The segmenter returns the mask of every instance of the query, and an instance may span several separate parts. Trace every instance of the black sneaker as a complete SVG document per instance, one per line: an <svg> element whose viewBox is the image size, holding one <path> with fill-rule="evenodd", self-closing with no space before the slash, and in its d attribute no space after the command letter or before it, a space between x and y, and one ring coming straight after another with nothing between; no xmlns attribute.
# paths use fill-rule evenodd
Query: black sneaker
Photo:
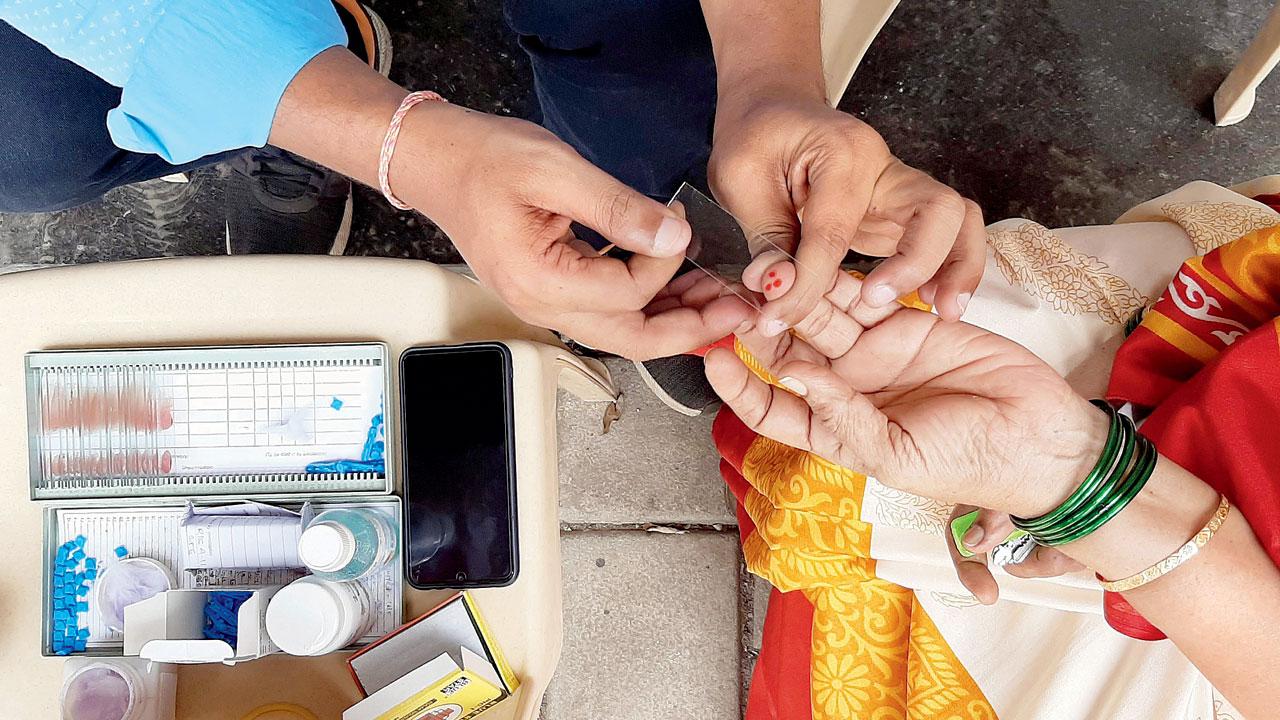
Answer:
<svg viewBox="0 0 1280 720"><path fill-rule="evenodd" d="M249 150L225 162L222 167L226 178L226 250L228 254L343 254L350 234L352 214L352 190L350 181L342 175L278 148L267 146ZM367 60L374 69L387 76L392 58L391 36L385 24L372 10L352 0L335 0L335 6L348 34L350 51Z"/></svg>
<svg viewBox="0 0 1280 720"><path fill-rule="evenodd" d="M342 254L350 232L352 208L351 184L348 178L278 148L268 146L250 150L225 162L226 248L228 254Z"/></svg>
<svg viewBox="0 0 1280 720"><path fill-rule="evenodd" d="M645 383L662 402L674 410L688 416L698 416L710 408L718 405L720 400L705 377L703 358L692 355L675 356L644 361L635 361L635 365Z"/></svg>

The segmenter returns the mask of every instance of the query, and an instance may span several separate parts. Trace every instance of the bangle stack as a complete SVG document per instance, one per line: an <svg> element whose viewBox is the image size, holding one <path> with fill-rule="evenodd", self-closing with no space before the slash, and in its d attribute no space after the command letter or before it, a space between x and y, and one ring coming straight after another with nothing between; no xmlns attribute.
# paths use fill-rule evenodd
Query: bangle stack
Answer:
<svg viewBox="0 0 1280 720"><path fill-rule="evenodd" d="M1103 400L1090 401L1110 416L1110 427L1101 457L1079 487L1057 508L1037 518L1012 517L1013 524L1028 533L1041 545L1056 546L1074 542L1091 534L1115 517L1139 494L1151 476L1159 456L1152 442L1139 434L1132 419L1118 412Z"/></svg>

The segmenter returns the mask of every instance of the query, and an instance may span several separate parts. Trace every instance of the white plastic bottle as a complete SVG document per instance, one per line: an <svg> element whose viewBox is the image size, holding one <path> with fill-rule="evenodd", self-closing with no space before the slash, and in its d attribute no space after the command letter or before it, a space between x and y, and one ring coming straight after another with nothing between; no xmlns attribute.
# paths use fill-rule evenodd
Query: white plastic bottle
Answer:
<svg viewBox="0 0 1280 720"><path fill-rule="evenodd" d="M309 656L323 655L340 650L348 646L367 632L373 617L371 600L365 588L357 582L331 582L312 575L297 580L275 593L268 605L265 617L266 630L272 642L284 652L292 655Z"/></svg>
<svg viewBox="0 0 1280 720"><path fill-rule="evenodd" d="M298 542L298 554L303 563L315 576L331 581L349 581L366 577L381 569L394 557L397 546L395 527L387 515L371 509L342 509L322 511L307 525Z"/></svg>

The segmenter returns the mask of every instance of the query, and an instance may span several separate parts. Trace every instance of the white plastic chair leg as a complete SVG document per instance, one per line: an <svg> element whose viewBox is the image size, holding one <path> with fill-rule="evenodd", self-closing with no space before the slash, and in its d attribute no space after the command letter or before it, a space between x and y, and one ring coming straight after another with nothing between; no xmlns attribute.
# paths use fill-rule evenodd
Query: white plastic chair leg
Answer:
<svg viewBox="0 0 1280 720"><path fill-rule="evenodd" d="M1216 91L1214 97L1214 107L1217 126L1225 126L1237 123L1247 117L1253 108L1256 97L1256 89L1280 61L1280 3L1270 13L1262 29L1245 51L1239 62Z"/></svg>
<svg viewBox="0 0 1280 720"><path fill-rule="evenodd" d="M898 4L899 0L823 0L821 8L822 15L821 34L822 50L828 102L833 106L837 105L848 86L858 65L872 42Z"/></svg>

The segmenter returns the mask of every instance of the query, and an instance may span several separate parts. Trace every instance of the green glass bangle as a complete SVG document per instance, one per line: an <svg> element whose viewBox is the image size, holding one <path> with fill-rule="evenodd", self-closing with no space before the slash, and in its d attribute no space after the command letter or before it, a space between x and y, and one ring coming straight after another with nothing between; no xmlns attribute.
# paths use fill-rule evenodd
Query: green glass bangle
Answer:
<svg viewBox="0 0 1280 720"><path fill-rule="evenodd" d="M1011 517L1014 527L1033 533L1048 531L1065 519L1071 517L1087 499L1094 495L1098 489L1113 473L1117 458L1117 451L1123 447L1123 429L1119 419L1119 414L1106 401L1092 400L1091 402L1108 414L1110 421L1108 435L1100 458L1081 484L1065 501L1056 508L1045 514L1035 518Z"/></svg>
<svg viewBox="0 0 1280 720"><path fill-rule="evenodd" d="M1091 534L1113 519L1125 509L1137 496L1143 489L1153 473L1158 460L1159 455L1153 443L1143 437L1143 451L1133 473L1131 481L1114 503L1103 511L1096 519L1078 533L1075 539L1079 539Z"/></svg>
<svg viewBox="0 0 1280 720"><path fill-rule="evenodd" d="M1127 443L1121 462L1108 477L1107 483L1074 514L1054 527L1035 533L1038 541L1043 540L1042 544L1063 544L1063 538L1075 536L1086 526L1106 510L1117 497L1121 495L1131 479L1133 470L1137 467L1142 453L1141 440L1132 421L1123 416L1118 419Z"/></svg>
<svg viewBox="0 0 1280 720"><path fill-rule="evenodd" d="M1096 531L1123 511L1141 491L1151 476L1158 459L1158 453L1149 439L1140 438L1141 449L1139 455L1124 484L1118 488L1107 504L1095 515L1078 526L1054 538L1045 538L1042 544L1053 546L1062 545L1082 539Z"/></svg>
<svg viewBox="0 0 1280 720"><path fill-rule="evenodd" d="M1045 536L1057 535L1086 519L1094 516L1108 501L1133 466L1136 455L1138 436L1135 426L1129 418L1116 414L1122 440L1122 446L1115 463L1109 470L1102 483L1099 483L1097 492L1080 505L1074 513L1052 527L1041 530L1038 534Z"/></svg>

